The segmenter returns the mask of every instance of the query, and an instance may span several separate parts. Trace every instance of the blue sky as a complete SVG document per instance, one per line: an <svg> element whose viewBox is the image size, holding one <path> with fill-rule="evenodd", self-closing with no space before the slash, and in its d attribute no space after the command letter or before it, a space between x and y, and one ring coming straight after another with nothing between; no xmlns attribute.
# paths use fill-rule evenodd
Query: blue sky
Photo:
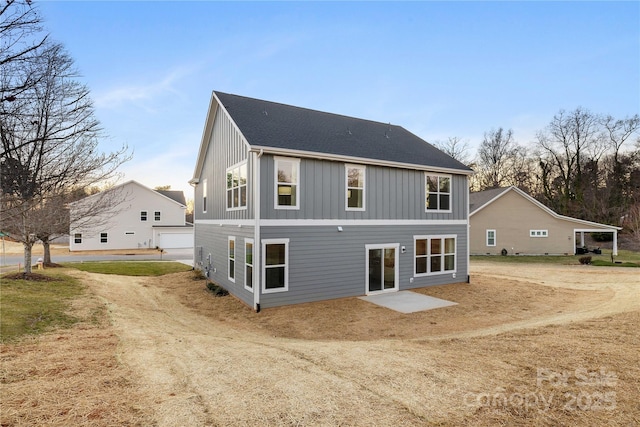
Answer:
<svg viewBox="0 0 640 427"><path fill-rule="evenodd" d="M512 128L518 142L526 146L560 109L572 110L579 106L619 118L640 113L640 2L617 2L269 2L37 1L52 37L66 46L92 93L98 118L105 129L104 151L126 143L134 152L134 159L122 166L126 180L134 179L150 187L169 185L192 198L193 192L187 181L191 179L212 89L399 125L430 142L455 136L469 141L474 153L485 132L496 127Z"/></svg>

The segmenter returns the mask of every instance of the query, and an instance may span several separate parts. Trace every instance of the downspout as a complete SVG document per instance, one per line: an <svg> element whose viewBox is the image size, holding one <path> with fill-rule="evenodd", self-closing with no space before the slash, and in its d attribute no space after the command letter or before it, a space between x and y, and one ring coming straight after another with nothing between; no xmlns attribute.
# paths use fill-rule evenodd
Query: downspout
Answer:
<svg viewBox="0 0 640 427"><path fill-rule="evenodd" d="M254 304L254 310L259 313L260 310L260 299L261 283L260 281L262 269L261 264L261 253L262 247L260 239L260 160L263 154L262 148L259 152L252 152L253 158L253 188L254 222L254 236L253 259L253 269L252 274Z"/></svg>
<svg viewBox="0 0 640 427"><path fill-rule="evenodd" d="M467 265L467 283L470 283L470 226L471 228L469 215L470 213L470 206L469 208L470 200L470 191L469 174L466 177L466 210L467 231L466 242L466 247L467 255L466 253Z"/></svg>

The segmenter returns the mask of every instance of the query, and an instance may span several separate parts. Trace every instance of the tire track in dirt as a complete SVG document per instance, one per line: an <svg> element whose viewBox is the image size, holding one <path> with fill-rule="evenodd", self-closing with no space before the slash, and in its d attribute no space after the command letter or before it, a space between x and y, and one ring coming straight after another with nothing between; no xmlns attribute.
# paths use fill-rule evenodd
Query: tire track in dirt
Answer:
<svg viewBox="0 0 640 427"><path fill-rule="evenodd" d="M188 310L170 295L145 283L148 279L85 273L77 273L106 304L115 329L122 341L119 359L141 375L138 379L155 397L155 410L159 425L217 425L242 424L249 420L267 424L315 423L356 424L360 418L382 407L387 409L379 419L385 424L421 425L425 420L402 403L368 386L367 382L342 375L322 361L311 356L312 347L296 349L287 346L296 344L296 340L280 340L274 346L272 338L260 333L240 332ZM327 406L336 414L354 414L326 420ZM270 403L270 395L280 395L281 402L275 406ZM247 397L237 403L237 395ZM236 418L239 413L244 421Z"/></svg>
<svg viewBox="0 0 640 427"><path fill-rule="evenodd" d="M577 322L595 318L604 317L626 312L637 311L640 307L640 278L614 267L570 266L565 265L559 266L540 264L518 264L512 267L517 269L517 274L509 274L502 273L504 265L487 262L473 262L471 270L472 277L477 274L498 279L511 279L517 275L519 280L533 283L538 285L587 291L608 289L612 291L612 297L602 304L574 311L533 318L480 329L436 336L428 338L434 340L438 339L467 338L499 334L524 329L533 328ZM567 269L571 270L571 280L567 280Z"/></svg>

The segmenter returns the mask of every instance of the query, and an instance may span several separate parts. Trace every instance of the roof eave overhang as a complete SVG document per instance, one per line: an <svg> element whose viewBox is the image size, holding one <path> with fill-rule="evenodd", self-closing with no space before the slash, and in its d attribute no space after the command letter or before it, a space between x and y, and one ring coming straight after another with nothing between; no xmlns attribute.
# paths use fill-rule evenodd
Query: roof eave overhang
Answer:
<svg viewBox="0 0 640 427"><path fill-rule="evenodd" d="M598 223L562 215L557 213L515 186L505 188L505 190L469 214L470 217L477 213L509 192L509 191L513 191L519 194L541 209L555 218L583 225L594 227L600 227L596 231L602 231L603 229L614 230L622 230L622 227L619 227L611 225ZM577 230L580 231L594 231L594 229L586 229L584 230Z"/></svg>
<svg viewBox="0 0 640 427"><path fill-rule="evenodd" d="M359 157L327 153L302 150L287 149L274 147L251 145L250 151L255 152L260 152L275 155L295 157L305 157L320 158L324 160L337 161L343 162L399 168L415 170L420 170L441 173L465 175L472 175L474 172L470 170L447 168L426 165L406 163Z"/></svg>

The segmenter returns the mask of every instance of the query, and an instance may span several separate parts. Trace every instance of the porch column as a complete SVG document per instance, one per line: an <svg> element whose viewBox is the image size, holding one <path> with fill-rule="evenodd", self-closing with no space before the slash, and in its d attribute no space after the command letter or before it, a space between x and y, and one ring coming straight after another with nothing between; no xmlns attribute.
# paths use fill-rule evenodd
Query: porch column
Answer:
<svg viewBox="0 0 640 427"><path fill-rule="evenodd" d="M580 234L580 246L581 248L585 246L584 235L584 231L581 231Z"/></svg>
<svg viewBox="0 0 640 427"><path fill-rule="evenodd" d="M617 239L617 231L613 231L613 243L612 254L615 256L619 255L618 254Z"/></svg>

